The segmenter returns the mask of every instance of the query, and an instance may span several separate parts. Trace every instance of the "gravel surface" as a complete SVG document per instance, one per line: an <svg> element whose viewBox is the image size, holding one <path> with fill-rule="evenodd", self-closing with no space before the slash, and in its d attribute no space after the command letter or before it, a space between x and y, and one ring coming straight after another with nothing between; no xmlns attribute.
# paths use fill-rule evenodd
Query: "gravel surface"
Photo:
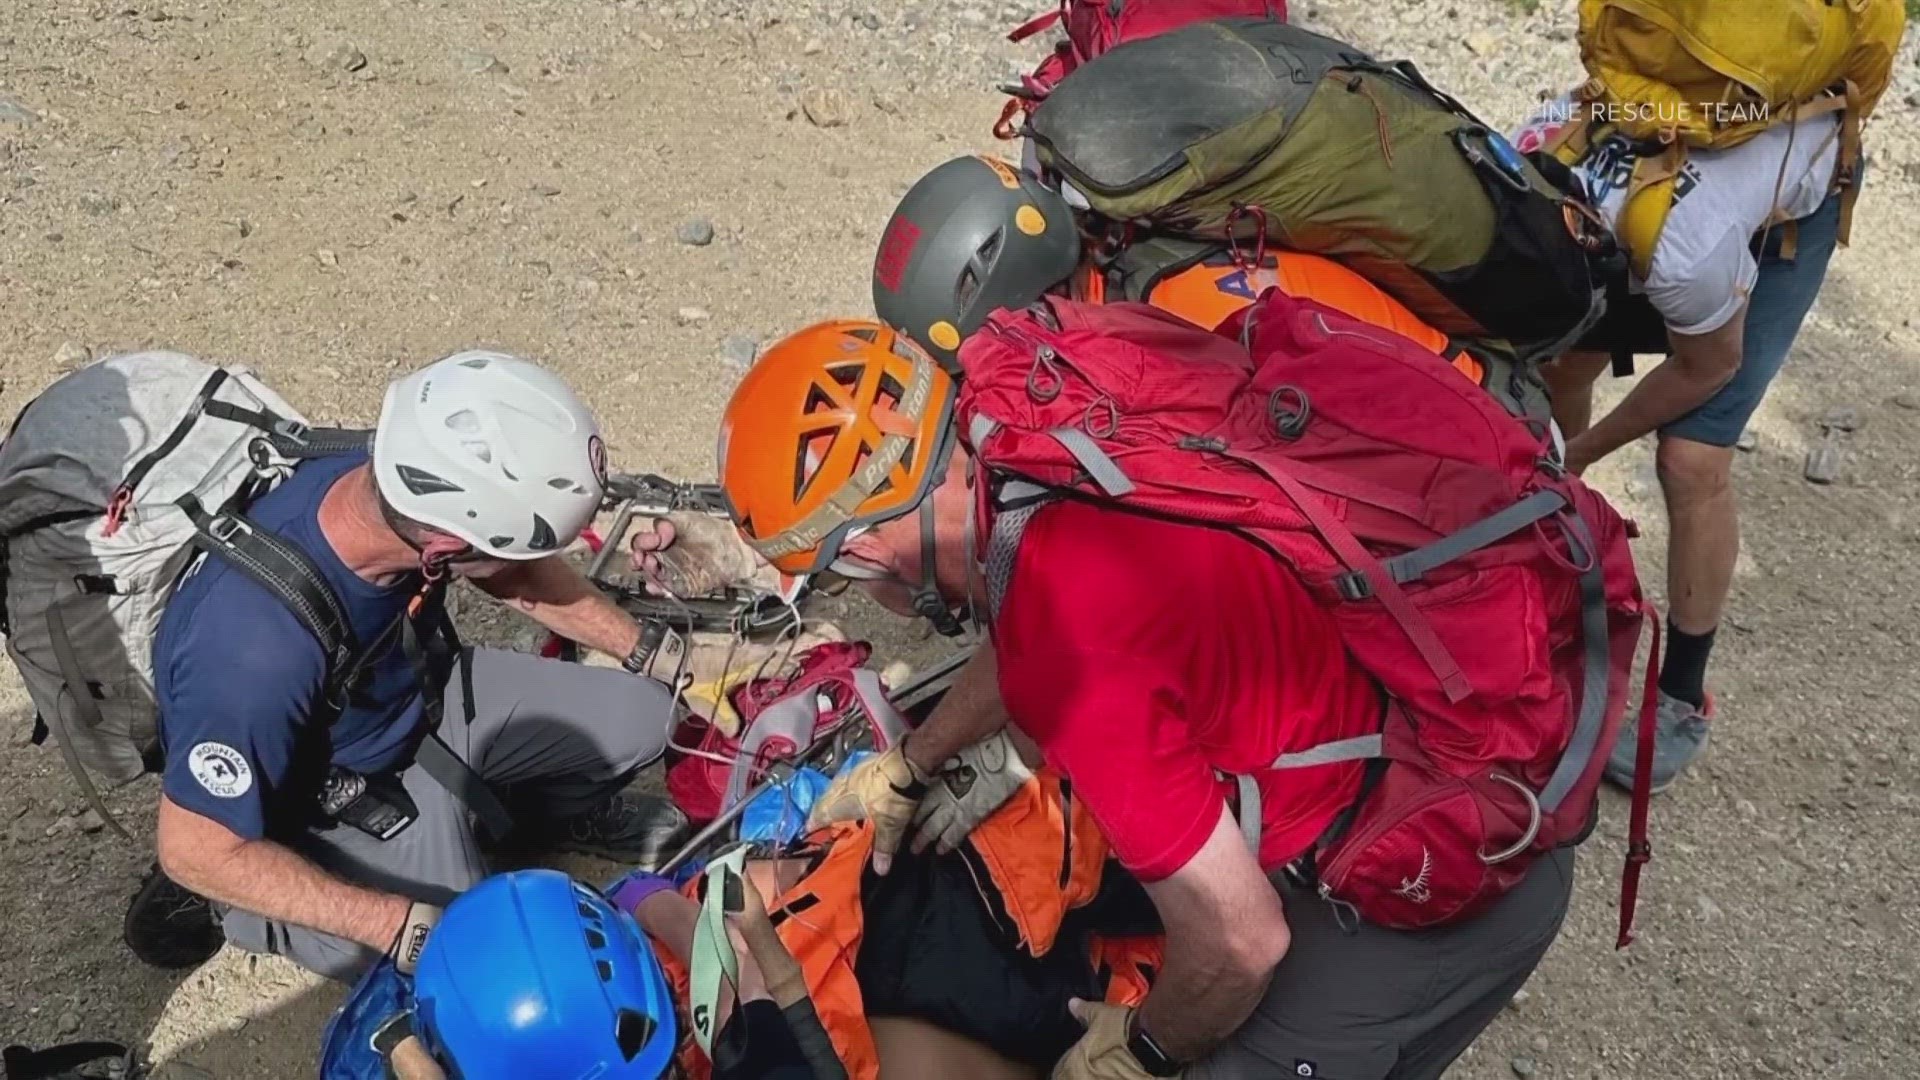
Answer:
<svg viewBox="0 0 1920 1080"><path fill-rule="evenodd" d="M993 147L994 83L1033 62L1043 44L1007 45L1003 33L1032 14L1024 5L955 0L883 2L515 0L238 5L202 0L13 0L0 10L0 414L10 416L52 376L109 350L165 345L253 365L318 421L369 422L393 373L457 348L492 344L545 359L582 386L605 421L617 465L690 477L710 475L714 425L730 387L764 344L813 319L868 312L867 265L890 206L919 173L954 154ZM1463 1078L1890 1077L1918 1075L1920 828L1916 581L1920 576L1920 345L1910 301L1920 240L1920 73L1910 41L1868 140L1875 158L1855 230L1736 471L1746 522L1742 563L1713 678L1724 711L1709 758L1659 803L1637 945L1611 949L1625 804L1609 794L1567 930L1527 992L1450 1075ZM144 1042L177 1080L310 1075L321 1028L339 993L273 960L225 952L197 972L162 974L136 964L118 940L124 904L149 858L89 818L55 751L26 745L30 713L9 666L0 668L0 1041L42 1044L78 1036ZM1420 68L1497 125L1512 126L1541 92L1578 81L1571 0L1294 0L1295 18ZM1633 447L1592 474L1642 525L1642 572L1658 593L1665 531L1647 446ZM1842 404L1861 412L1833 484L1801 478L1822 414ZM109 795L114 808L147 839L157 790L150 780ZM925 656L928 642L889 627L887 650Z"/></svg>

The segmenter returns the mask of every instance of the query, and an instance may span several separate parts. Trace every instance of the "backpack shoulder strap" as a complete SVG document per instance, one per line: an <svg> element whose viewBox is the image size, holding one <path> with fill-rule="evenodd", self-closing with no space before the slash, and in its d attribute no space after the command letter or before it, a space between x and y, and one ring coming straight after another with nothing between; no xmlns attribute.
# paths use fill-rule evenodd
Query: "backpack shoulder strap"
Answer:
<svg viewBox="0 0 1920 1080"><path fill-rule="evenodd" d="M328 662L328 688L331 697L339 674L353 670L361 647L337 595L308 556L293 545L254 526L244 515L232 509L210 513L190 494L177 503L196 527L195 546L228 562L285 604L321 645Z"/></svg>

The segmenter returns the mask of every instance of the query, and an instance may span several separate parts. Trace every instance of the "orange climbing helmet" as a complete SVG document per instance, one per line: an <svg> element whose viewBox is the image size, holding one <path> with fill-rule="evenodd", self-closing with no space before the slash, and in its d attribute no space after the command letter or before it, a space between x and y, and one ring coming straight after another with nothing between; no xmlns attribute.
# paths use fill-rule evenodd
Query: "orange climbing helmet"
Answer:
<svg viewBox="0 0 1920 1080"><path fill-rule="evenodd" d="M718 472L734 522L746 542L781 572L797 575L826 571L835 563L840 547L853 533L915 510L944 477L955 442L953 414L957 385L938 363L912 340L875 320L832 320L803 328L769 347L737 387L724 412L718 442Z"/></svg>

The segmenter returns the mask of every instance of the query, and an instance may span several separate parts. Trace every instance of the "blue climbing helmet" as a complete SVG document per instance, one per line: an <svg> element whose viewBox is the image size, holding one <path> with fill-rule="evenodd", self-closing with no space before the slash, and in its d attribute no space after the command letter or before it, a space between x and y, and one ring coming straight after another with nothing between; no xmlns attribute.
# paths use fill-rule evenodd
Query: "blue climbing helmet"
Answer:
<svg viewBox="0 0 1920 1080"><path fill-rule="evenodd" d="M655 1080L665 1074L677 1045L674 1000L650 942L630 916L614 908L603 896L555 870L534 869L494 875L460 896L449 906L424 947L415 976L416 1028L439 1060L461 1080L515 1080L535 1076L566 1080Z"/></svg>

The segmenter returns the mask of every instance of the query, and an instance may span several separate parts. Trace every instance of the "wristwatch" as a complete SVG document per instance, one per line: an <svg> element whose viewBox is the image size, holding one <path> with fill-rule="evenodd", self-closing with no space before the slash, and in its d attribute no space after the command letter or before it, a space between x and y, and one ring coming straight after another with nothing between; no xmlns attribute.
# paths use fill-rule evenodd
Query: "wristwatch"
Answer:
<svg viewBox="0 0 1920 1080"><path fill-rule="evenodd" d="M622 662L622 667L628 672L635 675L645 675L649 672L652 661L669 629L663 623L642 621L638 638L633 648Z"/></svg>
<svg viewBox="0 0 1920 1080"><path fill-rule="evenodd" d="M1145 1072L1154 1077L1177 1077L1183 1072L1184 1064L1173 1060L1166 1054L1138 1022L1138 1011L1129 1014L1127 1048Z"/></svg>

